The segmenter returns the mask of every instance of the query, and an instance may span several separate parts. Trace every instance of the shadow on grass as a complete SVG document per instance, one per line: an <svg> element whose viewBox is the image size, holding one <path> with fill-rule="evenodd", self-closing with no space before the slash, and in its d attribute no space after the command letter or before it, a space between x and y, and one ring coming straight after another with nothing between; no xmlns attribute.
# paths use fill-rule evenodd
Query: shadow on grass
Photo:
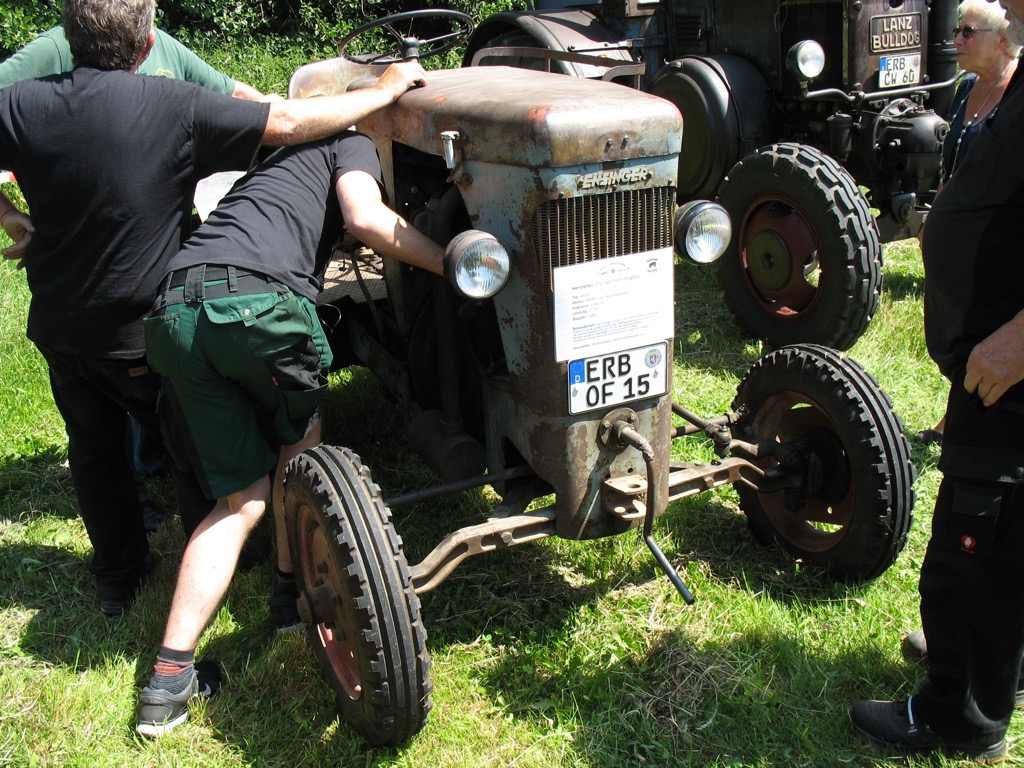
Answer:
<svg viewBox="0 0 1024 768"><path fill-rule="evenodd" d="M554 668L529 648L488 670L487 685L499 694L510 716L534 722L538 729L572 730L576 750L589 765L752 766L867 764L883 757L851 733L847 713L854 700L867 697L902 698L914 691L921 672L893 663L875 650L843 649L827 655L808 649L799 638L769 631L754 631L698 646L681 630L661 633L645 655L621 661L589 664L580 653L561 669ZM523 668L544 668L544 677L524 678Z"/></svg>
<svg viewBox="0 0 1024 768"><path fill-rule="evenodd" d="M698 605L687 609L673 589L666 589L670 622L652 621L647 653L631 655L629 650L646 647L628 634L637 628L629 622L611 630L625 637L620 641L586 638L578 643L562 641L567 626L550 628L556 639L524 634L500 662L489 667L484 683L489 693L513 717L533 722L539 731L572 731L577 752L591 765L741 766L883 764L883 756L855 737L848 724L848 709L858 698L905 698L923 681L923 670L893 661L896 634L869 641L835 632L831 625L843 622L842 607L833 619L827 607L856 601L862 587L834 583L818 571L799 568L781 548L760 546L751 539L743 514L713 494L673 504L653 531L697 597ZM734 628L724 634L698 626L700 622L716 623L716 609L708 603L724 586L756 600L768 600L804 616L808 625L795 632L790 623L721 619ZM650 593L643 580L665 578L651 567L626 579ZM581 594L581 599L601 600L607 591L594 589ZM553 644L566 657L556 664L550 657ZM617 604L629 607L628 588Z"/></svg>
<svg viewBox="0 0 1024 768"><path fill-rule="evenodd" d="M923 300L924 294L924 274L915 274L904 272L885 272L883 286L883 292L889 295L890 299L894 301L911 300Z"/></svg>

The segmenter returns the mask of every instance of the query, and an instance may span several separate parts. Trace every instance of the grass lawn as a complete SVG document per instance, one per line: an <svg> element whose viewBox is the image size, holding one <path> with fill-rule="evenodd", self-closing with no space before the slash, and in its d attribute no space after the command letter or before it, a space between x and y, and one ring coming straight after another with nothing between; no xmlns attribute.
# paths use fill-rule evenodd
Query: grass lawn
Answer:
<svg viewBox="0 0 1024 768"><path fill-rule="evenodd" d="M169 520L153 539L164 559L131 613L113 623L99 614L93 581L86 570L91 548L79 519L66 465L66 439L49 392L44 364L23 334L29 297L23 274L8 263L0 265L0 690L0 766L404 766L419 768L438 766L864 766L889 764L884 757L851 733L846 710L859 697L899 698L914 691L924 673L900 659L899 638L919 625L916 585L938 479L938 449L914 444L918 501L910 542L893 567L871 584L854 587L831 584L779 552L754 545L731 488L673 504L654 533L698 600L685 606L635 533L588 543L550 540L467 561L422 603L433 667L434 709L426 729L398 750L368 748L337 718L335 704L303 635L275 637L267 615L270 565L237 576L198 652L225 662L232 680L216 699L192 708L190 722L156 742L134 734L134 707L161 636L182 544L178 522ZM944 408L945 384L926 357L921 326L923 275L916 243L904 242L886 248L886 282L878 314L850 354L881 382L911 435L933 424ZM741 375L762 351L734 329L709 272L678 266L675 398L703 416L727 410ZM359 451L387 495L411 489L426 475L402 441L404 416L385 400L371 376L357 368L332 375L324 439ZM454 528L481 520L489 501L477 493L397 510L398 527L415 559ZM169 487L156 481L152 492L167 505L174 504ZM898 761L909 766L957 764L938 758ZM264 90L283 90L269 74L266 81L246 78ZM684 455L714 457L698 440ZM1011 757L1023 730L1016 719L1011 728Z"/></svg>

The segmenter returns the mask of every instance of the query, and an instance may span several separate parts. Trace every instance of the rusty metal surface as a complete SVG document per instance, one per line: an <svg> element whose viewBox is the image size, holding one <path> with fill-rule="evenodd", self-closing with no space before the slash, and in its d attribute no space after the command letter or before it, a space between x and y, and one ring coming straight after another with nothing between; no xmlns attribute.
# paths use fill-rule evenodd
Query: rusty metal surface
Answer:
<svg viewBox="0 0 1024 768"><path fill-rule="evenodd" d="M507 517L493 518L482 524L459 529L450 534L419 563L411 568L414 589L417 594L435 589L465 558L515 546L551 536L555 531L554 519L556 514L553 509L544 509Z"/></svg>
<svg viewBox="0 0 1024 768"><path fill-rule="evenodd" d="M541 66L524 67L558 72L576 77L608 79L606 75L609 69L627 62L635 61L628 41L619 40L611 34L609 29L591 11L574 9L570 10L549 10L526 14L513 12L498 14L487 19L473 36L479 41L467 50L467 56L472 59L472 66L478 64L486 45L520 45L516 43L500 43L501 37L511 35L514 40L527 35L531 46L540 45L551 52L569 54L566 58L558 57L558 69L551 69L550 61ZM509 53L499 54L491 53L486 55L516 57L523 54ZM591 58L574 59L571 54L582 54ZM528 53L524 57L529 61L534 54ZM499 59L495 64L504 63Z"/></svg>
<svg viewBox="0 0 1024 768"><path fill-rule="evenodd" d="M764 478L764 471L746 459L734 457L728 457L710 464L674 464L669 475L669 501L675 501L725 485L744 481L754 487Z"/></svg>
<svg viewBox="0 0 1024 768"><path fill-rule="evenodd" d="M393 105L362 122L357 126L378 140L393 140L438 156L441 152L441 132L456 131L460 138L460 148L467 162L484 159L489 163L534 168L555 168L589 163L616 162L678 153L683 123L676 107L666 101L621 85L499 66L429 72L429 85L407 92Z"/></svg>
<svg viewBox="0 0 1024 768"><path fill-rule="evenodd" d="M338 57L307 64L297 69L290 79L288 90L288 98L306 98L315 96L332 95L343 93L353 84L368 77L379 77L387 67L357 64L342 57Z"/></svg>

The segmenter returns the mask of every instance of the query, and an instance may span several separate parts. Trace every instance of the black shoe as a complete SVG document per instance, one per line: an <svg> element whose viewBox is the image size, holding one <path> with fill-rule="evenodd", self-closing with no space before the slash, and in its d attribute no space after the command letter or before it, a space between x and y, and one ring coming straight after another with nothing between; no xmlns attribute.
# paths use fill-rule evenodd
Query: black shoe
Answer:
<svg viewBox="0 0 1024 768"><path fill-rule="evenodd" d="M962 755L986 765L999 763L1006 757L1007 749L1005 738L991 744L949 742L942 739L925 723L916 721L911 706L912 699L897 701L877 701L863 700L856 703L850 711L850 720L855 733L866 742L901 755L916 754L928 754L938 751L953 755Z"/></svg>
<svg viewBox="0 0 1024 768"><path fill-rule="evenodd" d="M151 501L141 502L140 506L145 532L149 535L155 533L161 526L167 516L166 511Z"/></svg>
<svg viewBox="0 0 1024 768"><path fill-rule="evenodd" d="M212 660L195 661L194 669L198 687L198 696L207 699L212 698L228 681L227 670L221 662Z"/></svg>
<svg viewBox="0 0 1024 768"><path fill-rule="evenodd" d="M927 642L923 630L915 630L902 639L901 648L905 660L911 663L927 663ZM1018 690L1016 691L1014 705L1018 709L1024 709L1024 681L1018 679Z"/></svg>
<svg viewBox="0 0 1024 768"><path fill-rule="evenodd" d="M269 534L259 529L251 533L244 543L236 565L236 570L240 572L248 572L268 559L273 549L273 543Z"/></svg>
<svg viewBox="0 0 1024 768"><path fill-rule="evenodd" d="M926 662L927 656L927 644L923 630L915 630L902 639L901 644L901 650L904 658L907 662L914 663L922 663Z"/></svg>
<svg viewBox="0 0 1024 768"><path fill-rule="evenodd" d="M271 620L275 627L278 635L300 631L306 627L299 614L297 605L298 593L297 585L294 578L283 579L279 576L275 576L271 596L269 600L269 609Z"/></svg>
<svg viewBox="0 0 1024 768"><path fill-rule="evenodd" d="M943 438L943 432L933 429L926 429L917 433L916 437L916 441L924 445L933 445L941 446Z"/></svg>
<svg viewBox="0 0 1024 768"><path fill-rule="evenodd" d="M160 556L151 551L147 555L144 571L133 588L126 590L121 587L98 585L98 589L100 593L100 610L107 617L113 619L119 618L131 608L135 600L138 591L149 576L155 571L161 560Z"/></svg>

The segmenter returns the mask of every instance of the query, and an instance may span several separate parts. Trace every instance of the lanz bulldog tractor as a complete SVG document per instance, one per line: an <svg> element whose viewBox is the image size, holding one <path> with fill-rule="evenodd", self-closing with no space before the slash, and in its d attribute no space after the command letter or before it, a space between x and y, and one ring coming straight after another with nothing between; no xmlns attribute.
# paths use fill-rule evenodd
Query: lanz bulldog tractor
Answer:
<svg viewBox="0 0 1024 768"><path fill-rule="evenodd" d="M723 251L731 228L722 208L708 201L675 202L681 117L668 101L619 85L502 66L431 71L428 82L357 126L377 143L391 204L447 249L444 279L358 249L328 274L321 309L340 365L365 365L409 416L409 442L438 478L436 485L385 499L358 455L348 448L325 445L302 454L290 465L285 484L288 533L300 591L299 606L311 644L346 721L371 744L402 744L424 727L431 704L430 662L418 594L435 589L466 558L548 537L589 540L636 530L685 600L693 598L654 538L654 522L674 500L734 484L754 534L838 579L853 582L875 578L892 563L905 544L912 516L914 470L900 422L875 381L854 362L824 346L785 346L758 360L742 378L731 412L706 419L673 402L674 301L671 274L675 257L707 262ZM373 23L397 36L398 52L374 57L349 55L347 37L338 58L306 65L291 78L290 95L309 96L357 88L415 47L423 57L450 45L449 35L413 38L405 25L441 20L467 26L468 18L450 11L416 11ZM391 508L486 486L502 498L487 519L448 534L418 563L409 565ZM718 460L701 462L671 459L672 442L694 439L713 444Z"/></svg>
<svg viewBox="0 0 1024 768"><path fill-rule="evenodd" d="M744 330L774 346L805 341L848 350L864 331L876 310L882 282L881 244L917 235L937 184L946 113L958 67L951 31L956 24L956 0L536 0L536 11L500 13L481 22L466 49L465 64L519 66L623 83L671 100L684 116L678 182L680 202L716 195L732 217L735 238L718 266L718 279L728 306Z"/></svg>

